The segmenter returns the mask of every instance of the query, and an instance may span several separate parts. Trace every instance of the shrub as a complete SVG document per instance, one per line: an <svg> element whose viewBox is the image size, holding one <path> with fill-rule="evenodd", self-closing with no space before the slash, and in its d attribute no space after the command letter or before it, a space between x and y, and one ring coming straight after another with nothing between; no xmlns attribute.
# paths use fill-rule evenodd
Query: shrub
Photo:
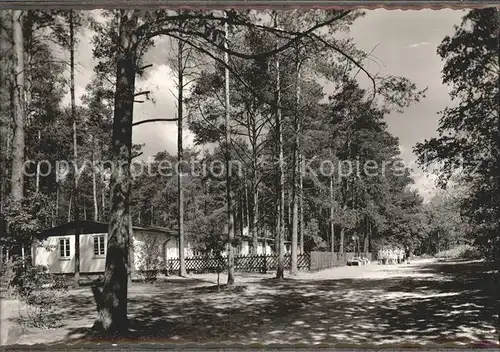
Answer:
<svg viewBox="0 0 500 352"><path fill-rule="evenodd" d="M55 308L66 293L68 287L63 277L50 273L47 266L33 266L23 265L22 260L14 263L12 270L13 274L9 284L9 288L16 293L20 300L25 304L19 313L19 317L23 325L30 327L48 328L55 327L56 323L59 319L55 315Z"/></svg>
<svg viewBox="0 0 500 352"><path fill-rule="evenodd" d="M144 238L144 241L134 244L134 253L136 253L137 273L139 276L147 282L155 282L160 271L164 266L162 259L163 255L162 242L155 236Z"/></svg>
<svg viewBox="0 0 500 352"><path fill-rule="evenodd" d="M460 258L467 259L480 259L484 256L483 255L477 248L471 247L467 247L469 248L465 248L460 255Z"/></svg>
<svg viewBox="0 0 500 352"><path fill-rule="evenodd" d="M11 282L14 278L16 274L16 270L17 264L15 261L8 261L2 266L2 270L0 279L0 283L1 287L6 289L7 291L7 296L10 298L15 295L15 291L14 287L11 286Z"/></svg>
<svg viewBox="0 0 500 352"><path fill-rule="evenodd" d="M483 257L477 248L467 244L461 245L455 247L448 250L442 251L436 254L435 257L437 258L460 259L478 259Z"/></svg>

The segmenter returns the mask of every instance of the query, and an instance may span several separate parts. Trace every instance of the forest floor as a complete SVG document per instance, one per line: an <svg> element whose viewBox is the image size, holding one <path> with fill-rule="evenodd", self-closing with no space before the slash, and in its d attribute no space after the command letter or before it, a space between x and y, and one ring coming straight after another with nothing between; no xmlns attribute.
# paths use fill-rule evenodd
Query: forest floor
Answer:
<svg viewBox="0 0 500 352"><path fill-rule="evenodd" d="M434 260L421 260L406 264L381 266L375 263L366 266L333 268L313 273L304 272L277 282L272 275L250 274L237 274L235 288L216 290L216 275L192 275L188 278L173 277L152 284L134 283L129 289L129 312L131 331L127 342L139 340L143 343L182 344L190 343L229 344L307 344L346 346L351 345L408 345L436 344L468 345L473 344L497 346L498 335L495 329L498 311L498 296L499 286L498 273L483 261L441 262ZM17 344L64 344L99 343L104 347L107 343L96 338L89 329L97 315L94 301L89 286L70 290L65 300L61 302L57 312L61 327L52 330L27 329L18 340ZM222 274L221 283L227 279Z"/></svg>

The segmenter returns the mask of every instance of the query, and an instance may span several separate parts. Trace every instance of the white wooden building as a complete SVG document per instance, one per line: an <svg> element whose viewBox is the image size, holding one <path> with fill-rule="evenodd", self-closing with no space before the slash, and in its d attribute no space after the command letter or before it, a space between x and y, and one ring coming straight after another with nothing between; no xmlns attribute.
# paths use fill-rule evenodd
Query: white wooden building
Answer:
<svg viewBox="0 0 500 352"><path fill-rule="evenodd" d="M108 224L94 221L81 221L67 223L47 230L42 233L38 241L33 244L31 254L33 265L47 265L52 273L71 274L75 272L75 234L79 232L80 254L80 273L85 274L104 273L108 232ZM140 267L141 259L148 255L155 255L160 262L172 258L178 257L178 232L161 228L145 228L133 226L130 250L132 269L134 270ZM192 249L188 243L185 249L185 256L192 256Z"/></svg>
<svg viewBox="0 0 500 352"><path fill-rule="evenodd" d="M65 274L75 274L75 234L79 232L80 256L79 274L98 274L104 272L106 255L108 232L108 223L85 221L71 222L51 228L43 232L37 241L32 244L31 255L33 265L47 265L52 273ZM130 249L131 271L143 270L146 262L156 262L159 266L171 259L175 259L179 257L178 231L152 227L148 228L133 226ZM267 238L258 238L257 255L270 255L274 253L273 239ZM249 255L252 237L244 235L241 239L240 244L234 253L237 255ZM184 253L186 258L203 253L196 253L188 239L185 243ZM286 253L290 252L289 243L285 242Z"/></svg>

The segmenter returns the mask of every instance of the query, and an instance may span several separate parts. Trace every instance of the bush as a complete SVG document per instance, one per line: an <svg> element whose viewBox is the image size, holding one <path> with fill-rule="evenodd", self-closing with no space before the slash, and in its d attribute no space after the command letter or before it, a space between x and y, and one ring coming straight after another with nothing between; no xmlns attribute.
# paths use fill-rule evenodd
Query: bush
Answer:
<svg viewBox="0 0 500 352"><path fill-rule="evenodd" d="M11 286L11 282L14 278L16 274L16 268L18 264L17 263L12 261L7 261L2 267L1 277L0 280L0 284L2 288L7 290L7 296L10 298L15 295L15 291L14 287Z"/></svg>
<svg viewBox="0 0 500 352"><path fill-rule="evenodd" d="M166 267L164 262L162 260L163 254L162 241L155 236L145 238L142 242L134 244L134 253L136 253L137 273L140 278L147 282L153 282L157 280L157 276L164 267Z"/></svg>
<svg viewBox="0 0 500 352"><path fill-rule="evenodd" d="M23 261L18 261L13 263L11 279L9 283L10 290L16 294L25 305L19 312L19 316L22 324L28 327L50 328L56 326L56 322L61 319L55 316L55 308L59 302L67 292L68 287L63 277L50 273L47 266L31 266L23 265Z"/></svg>
<svg viewBox="0 0 500 352"><path fill-rule="evenodd" d="M483 255L477 248L471 247L467 247L469 248L465 248L460 255L460 258L467 259L480 259L484 256Z"/></svg>
<svg viewBox="0 0 500 352"><path fill-rule="evenodd" d="M480 259L482 256L478 249L472 246L466 244L464 245L460 245L451 249L439 252L434 256L437 258L460 259Z"/></svg>

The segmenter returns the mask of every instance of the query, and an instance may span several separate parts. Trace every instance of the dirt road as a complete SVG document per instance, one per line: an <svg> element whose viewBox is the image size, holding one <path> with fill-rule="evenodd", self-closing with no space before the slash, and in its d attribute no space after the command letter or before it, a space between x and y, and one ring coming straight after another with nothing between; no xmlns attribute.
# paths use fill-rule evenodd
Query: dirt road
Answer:
<svg viewBox="0 0 500 352"><path fill-rule="evenodd" d="M334 268L314 273L299 273L296 277L278 281L270 275L237 275L238 285L235 289L216 291L216 275L195 275L187 279L174 278L154 284L132 284L129 295L129 314L131 322L131 339L140 339L145 342L160 343L179 343L294 344L355 345L447 344L486 344L495 346L497 338L495 325L498 309L497 296L499 291L497 273L483 262L462 262L444 263L428 260L406 264L386 266L372 264L367 266ZM92 338L88 328L96 315L95 306L88 288L81 288L70 293L58 312L64 325L54 331L31 331L21 338L20 343L55 342L75 343ZM222 275L221 283L227 279Z"/></svg>

